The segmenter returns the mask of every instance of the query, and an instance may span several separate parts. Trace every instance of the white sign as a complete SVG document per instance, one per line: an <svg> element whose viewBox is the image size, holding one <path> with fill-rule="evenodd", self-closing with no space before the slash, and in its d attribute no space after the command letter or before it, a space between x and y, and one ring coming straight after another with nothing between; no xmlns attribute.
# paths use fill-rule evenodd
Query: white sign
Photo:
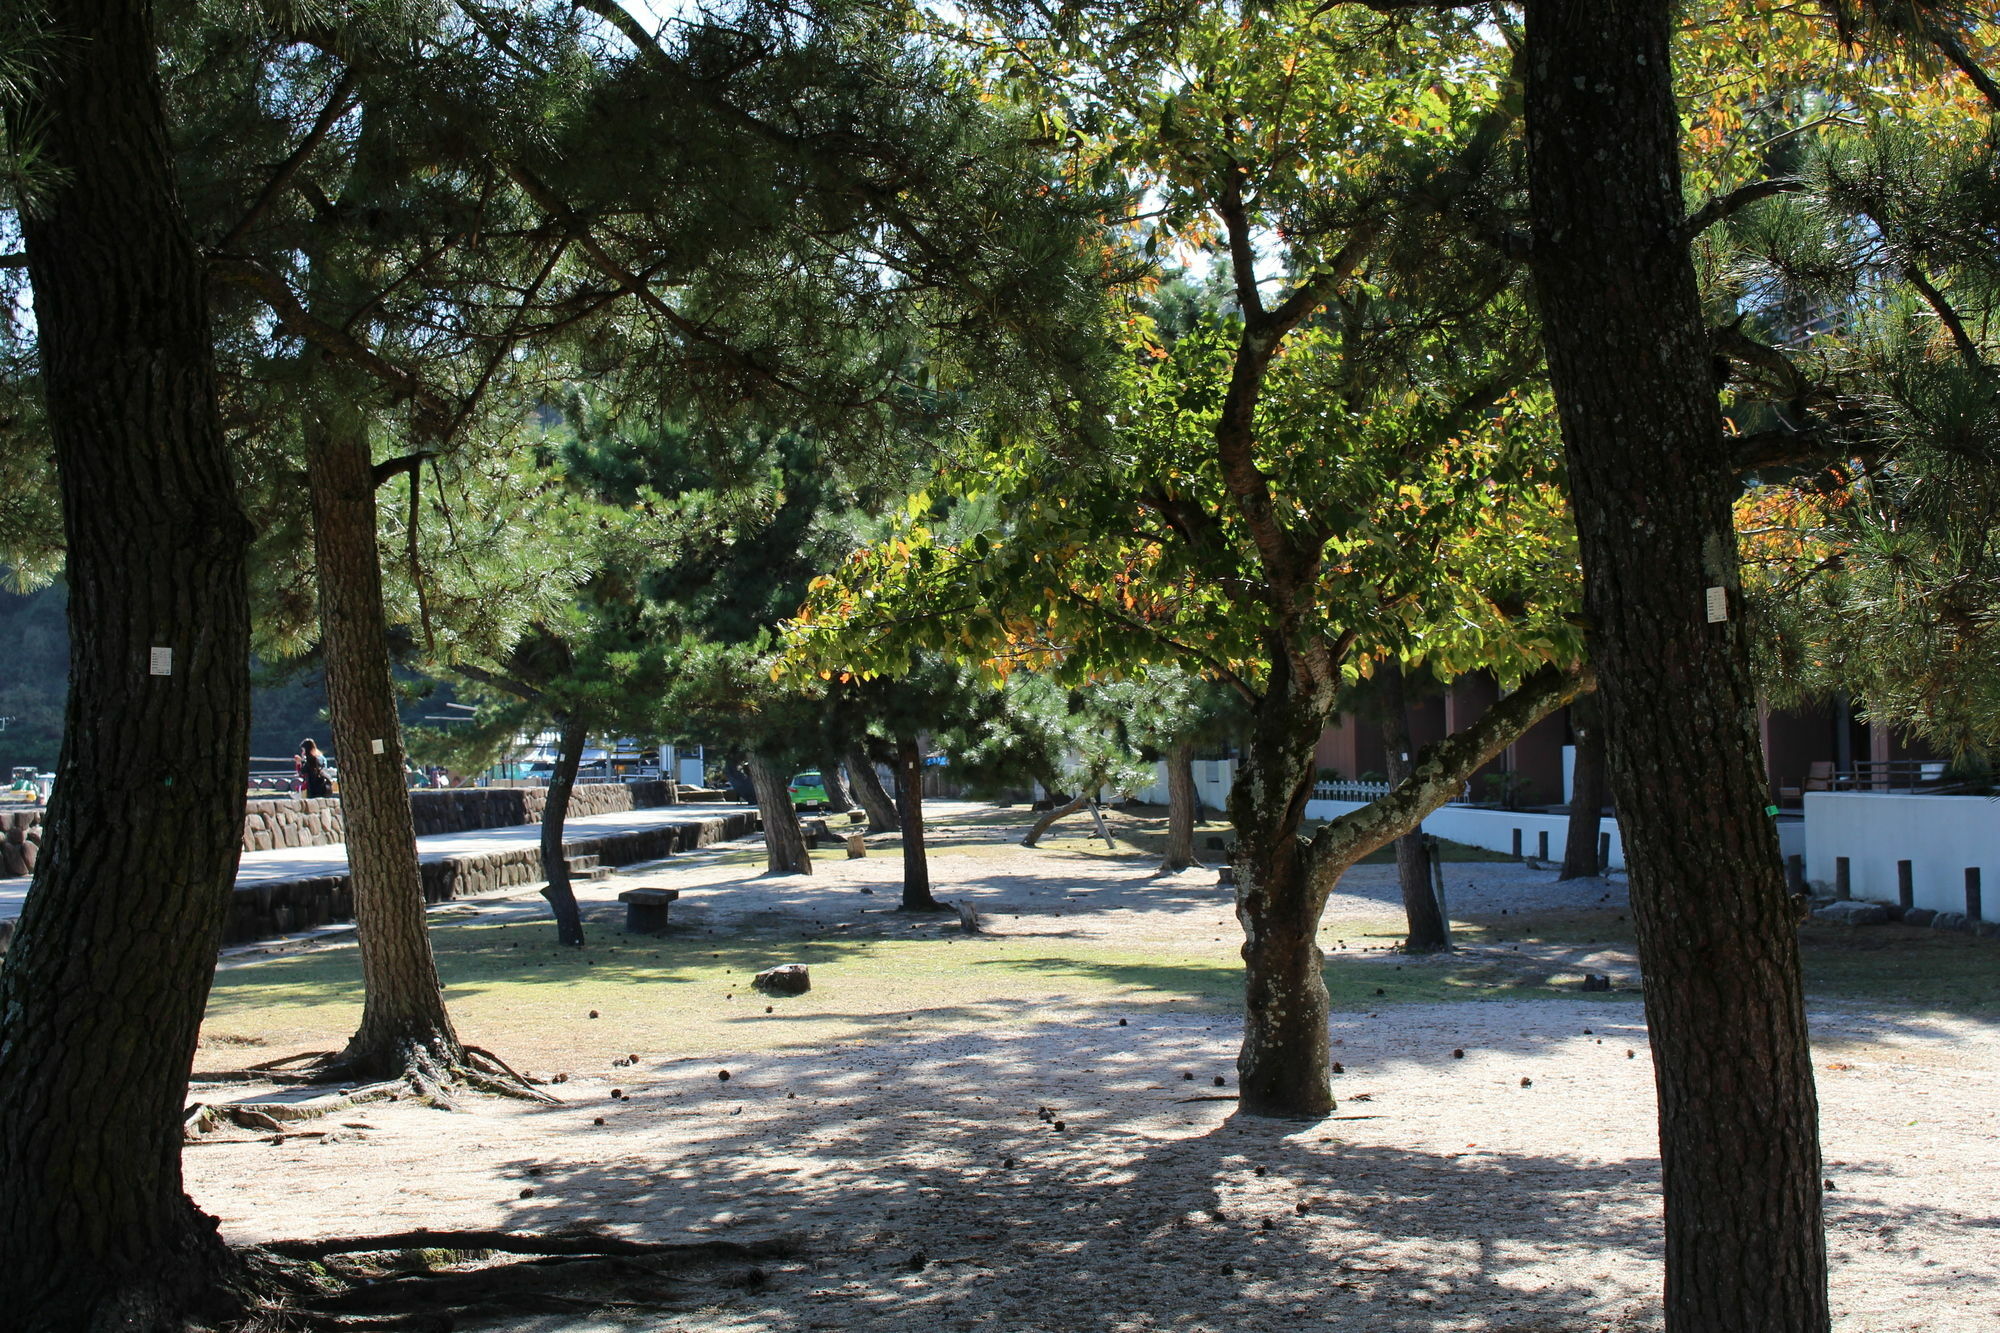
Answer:
<svg viewBox="0 0 2000 1333"><path fill-rule="evenodd" d="M154 676L170 676L172 672L172 648L165 646L152 646L149 652L150 674Z"/></svg>
<svg viewBox="0 0 2000 1333"><path fill-rule="evenodd" d="M1729 619L1726 588L1719 586L1706 588L1705 599L1707 623L1720 623Z"/></svg>
<svg viewBox="0 0 2000 1333"><path fill-rule="evenodd" d="M385 753L385 742L381 739L374 739L370 741L372 753L376 755L381 755Z"/></svg>

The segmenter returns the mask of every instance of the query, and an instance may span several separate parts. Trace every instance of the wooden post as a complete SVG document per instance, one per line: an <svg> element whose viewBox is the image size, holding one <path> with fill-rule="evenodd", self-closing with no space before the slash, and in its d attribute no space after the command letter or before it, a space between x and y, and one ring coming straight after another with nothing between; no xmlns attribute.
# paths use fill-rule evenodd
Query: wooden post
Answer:
<svg viewBox="0 0 2000 1333"><path fill-rule="evenodd" d="M1836 862L1835 887L1835 897L1840 900L1847 900L1851 898L1851 882L1850 859L1846 857L1837 857Z"/></svg>
<svg viewBox="0 0 2000 1333"><path fill-rule="evenodd" d="M1964 873L1965 895L1965 914L1970 921L1983 921L1982 900L1981 871L1979 867L1967 867Z"/></svg>
<svg viewBox="0 0 2000 1333"><path fill-rule="evenodd" d="M1910 860L1899 860L1897 864L1898 884L1898 901L1903 910L1907 911L1914 907L1913 864Z"/></svg>

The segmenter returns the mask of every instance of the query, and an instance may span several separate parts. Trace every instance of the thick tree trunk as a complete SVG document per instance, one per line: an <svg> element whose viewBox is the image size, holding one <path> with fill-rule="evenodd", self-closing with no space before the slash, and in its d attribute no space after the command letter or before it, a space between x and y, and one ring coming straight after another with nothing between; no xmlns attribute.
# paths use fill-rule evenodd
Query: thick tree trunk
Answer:
<svg viewBox="0 0 2000 1333"><path fill-rule="evenodd" d="M1599 837L1603 806L1607 797L1606 749L1599 701L1593 696L1583 696L1570 706L1576 741L1564 858L1558 880L1597 876L1603 872L1599 852Z"/></svg>
<svg viewBox="0 0 2000 1333"><path fill-rule="evenodd" d="M1038 842L1055 823L1085 807L1091 797L1085 791L1059 805L1053 805L1033 822L1023 840L1023 846L1031 848L1036 846Z"/></svg>
<svg viewBox="0 0 2000 1333"><path fill-rule="evenodd" d="M1759 751L1731 511L1733 491L1706 332L1685 236L1671 65L1672 0L1529 0L1526 106L1537 287L1584 571L1591 654L1601 676L1611 782L1626 844L1659 1098L1666 1221L1666 1319L1672 1333L1813 1333L1829 1326L1817 1118L1798 966L1795 909L1786 895ZM1727 618L1708 616L1713 597Z"/></svg>
<svg viewBox="0 0 2000 1333"><path fill-rule="evenodd" d="M575 897L565 845L566 819L587 738L587 728L582 718L572 715L559 718L560 732L559 751L544 805L540 842L540 854L546 882L541 894L550 904L561 944L581 947L586 941L579 907Z"/></svg>
<svg viewBox="0 0 2000 1333"><path fill-rule="evenodd" d="M1194 844L1198 810L1198 803L1192 770L1194 742L1184 739L1172 743L1165 758L1169 799L1166 843L1159 869L1160 874L1177 873L1201 865Z"/></svg>
<svg viewBox="0 0 2000 1333"><path fill-rule="evenodd" d="M50 175L46 200L23 218L44 392L64 508L71 656L64 738L34 881L0 979L0 1307L23 1333L179 1330L185 1313L227 1314L221 1294L236 1270L215 1226L183 1193L179 1161L183 1099L240 848L248 748L248 525L236 501L230 459L216 413L203 269L174 192L148 5L131 0L74 0L55 8L51 65L12 113L15 144L34 142Z"/></svg>
<svg viewBox="0 0 2000 1333"><path fill-rule="evenodd" d="M767 849L767 874L813 874L810 855L796 811L790 799L787 777L774 761L762 753L752 753L748 766L763 824Z"/></svg>
<svg viewBox="0 0 2000 1333"><path fill-rule="evenodd" d="M855 792L868 817L868 833L882 833L898 830L900 822L896 803L884 788L874 765L863 749L857 747L848 751L847 766L855 785Z"/></svg>
<svg viewBox="0 0 2000 1333"><path fill-rule="evenodd" d="M362 1022L346 1048L325 1072L345 1078L387 1078L408 1074L427 1084L447 1082L465 1058L443 1001L431 948L389 658L377 544L375 488L363 386L335 367L320 372L318 401L304 423L328 702L340 778L340 796L365 997Z"/></svg>
<svg viewBox="0 0 2000 1333"><path fill-rule="evenodd" d="M831 813L846 813L855 809L855 803L842 780L840 762L836 756L829 755L821 760L822 785L827 794L826 809Z"/></svg>
<svg viewBox="0 0 2000 1333"><path fill-rule="evenodd" d="M1329 1004L1316 937L1324 897L1315 895L1299 830L1315 776L1314 749L1331 707L1331 698L1295 697L1286 690L1284 673L1274 672L1273 686L1253 715L1250 738L1230 796L1230 814L1237 833L1234 857L1237 916L1245 937L1241 952L1245 965L1245 1029L1238 1062L1241 1110L1251 1114L1307 1118L1324 1116L1336 1108L1330 1085L1331 1058L1327 1025Z"/></svg>
<svg viewBox="0 0 2000 1333"><path fill-rule="evenodd" d="M1238 915L1245 933L1246 1019L1244 1045L1238 1061L1242 1109L1257 1114L1301 1117L1322 1116L1334 1108L1328 1081L1331 1061L1326 1026L1328 1004L1315 937L1324 903L1347 869L1368 854L1419 827L1423 819L1458 793L1468 778L1537 722L1591 684L1587 673L1544 669L1490 709L1470 727L1419 753L1408 776L1386 795L1319 828L1307 844L1297 834L1313 779L1313 751L1324 717L1311 701L1295 703L1290 715L1267 699L1253 717L1251 740L1230 801L1238 836L1236 854Z"/></svg>
<svg viewBox="0 0 2000 1333"><path fill-rule="evenodd" d="M904 872L900 911L952 911L948 905L935 899L930 891L922 812L924 764L923 748L913 735L898 741L898 790Z"/></svg>
<svg viewBox="0 0 2000 1333"><path fill-rule="evenodd" d="M1450 949L1449 927L1433 889L1431 852L1419 825L1395 840L1399 886L1408 928L1403 950L1410 953L1432 953ZM1392 786L1406 780L1414 769L1407 697L1400 663L1389 661L1377 672L1387 775Z"/></svg>

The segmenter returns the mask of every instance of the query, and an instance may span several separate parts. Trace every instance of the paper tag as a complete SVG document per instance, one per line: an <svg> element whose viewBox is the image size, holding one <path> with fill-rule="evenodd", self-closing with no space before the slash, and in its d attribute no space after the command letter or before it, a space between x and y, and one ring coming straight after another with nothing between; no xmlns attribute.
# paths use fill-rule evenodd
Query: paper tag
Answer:
<svg viewBox="0 0 2000 1333"><path fill-rule="evenodd" d="M381 739L374 739L370 741L372 754L381 755L385 753L385 742Z"/></svg>
<svg viewBox="0 0 2000 1333"><path fill-rule="evenodd" d="M149 661L150 674L154 676L170 676L172 672L172 648L167 646L154 646L150 648Z"/></svg>
<svg viewBox="0 0 2000 1333"><path fill-rule="evenodd" d="M1720 623L1729 619L1726 588L1719 586L1706 588L1705 598L1706 616L1708 623Z"/></svg>

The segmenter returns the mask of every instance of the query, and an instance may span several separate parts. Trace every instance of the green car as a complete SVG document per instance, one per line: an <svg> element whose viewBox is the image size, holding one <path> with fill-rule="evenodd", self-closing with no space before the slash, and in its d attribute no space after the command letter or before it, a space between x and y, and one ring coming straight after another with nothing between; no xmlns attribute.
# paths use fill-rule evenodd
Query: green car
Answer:
<svg viewBox="0 0 2000 1333"><path fill-rule="evenodd" d="M823 807L827 804L828 798L821 775L818 771L808 771L794 776L790 781L788 789L791 801L795 808L806 807Z"/></svg>

